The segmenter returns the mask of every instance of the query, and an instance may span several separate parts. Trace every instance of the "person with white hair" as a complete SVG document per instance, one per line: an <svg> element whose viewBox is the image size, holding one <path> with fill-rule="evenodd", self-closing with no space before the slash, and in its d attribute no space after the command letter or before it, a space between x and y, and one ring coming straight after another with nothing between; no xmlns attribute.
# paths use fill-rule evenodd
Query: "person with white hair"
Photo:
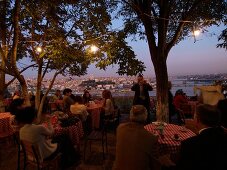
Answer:
<svg viewBox="0 0 227 170"><path fill-rule="evenodd" d="M130 122L120 124L117 129L117 134L116 155L116 159L115 164L113 169L116 170L124 170L128 169L133 170L142 170L157 169L153 167L156 165L152 162L157 159L158 155L158 138L144 129L144 123L146 122L147 116L147 112L146 108L142 105L133 105L132 108L130 112Z"/></svg>

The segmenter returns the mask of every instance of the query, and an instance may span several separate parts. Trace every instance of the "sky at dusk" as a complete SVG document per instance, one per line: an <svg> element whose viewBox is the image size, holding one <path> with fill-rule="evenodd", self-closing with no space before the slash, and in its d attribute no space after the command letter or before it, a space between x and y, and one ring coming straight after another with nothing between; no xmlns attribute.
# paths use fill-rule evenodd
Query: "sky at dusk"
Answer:
<svg viewBox="0 0 227 170"><path fill-rule="evenodd" d="M178 75L201 74L227 73L227 51L224 49L216 48L218 41L217 37L224 28L223 26L221 27L213 27L208 30L210 31L206 33L202 33L196 38L196 42L194 43L194 37L189 37L185 40L182 41L171 49L167 61L168 72L170 76ZM146 67L146 71L143 74L150 77L150 76L154 77L154 70L153 65L150 58L149 49L146 41L139 41L135 42L129 42L136 54L138 59L144 62ZM93 66L88 70L88 76L92 75L97 76L116 76L115 72L117 67L110 67L105 71L99 70Z"/></svg>
<svg viewBox="0 0 227 170"><path fill-rule="evenodd" d="M171 49L167 60L167 64L169 76L181 75L200 74L208 74L223 73L227 73L227 53L226 49L216 48L218 42L217 37L224 28L224 26L220 27L214 27L210 28L208 33L201 33L198 38L197 36L197 40L194 44L194 37L189 37L185 40L182 41ZM135 52L138 59L144 62L146 67L146 71L142 74L147 77L155 77L153 65L150 58L149 49L146 41L142 41L138 40L137 42L133 42L129 41L129 44ZM93 65L91 65L88 70L88 74L84 77L102 77L119 76L116 74L117 66L110 66L106 71L100 70ZM30 70L23 74L27 77L36 77L36 72ZM23 63L27 63L24 60ZM52 77L51 75L47 77Z"/></svg>

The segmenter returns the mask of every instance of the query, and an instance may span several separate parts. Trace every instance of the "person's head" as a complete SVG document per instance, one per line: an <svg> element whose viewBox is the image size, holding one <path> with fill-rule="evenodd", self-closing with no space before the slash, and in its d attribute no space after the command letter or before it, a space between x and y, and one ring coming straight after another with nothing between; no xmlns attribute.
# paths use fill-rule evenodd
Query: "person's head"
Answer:
<svg viewBox="0 0 227 170"><path fill-rule="evenodd" d="M36 119L37 113L34 107L29 107L31 106L27 107L26 107L19 109L18 110L17 114L15 118L19 123L25 124L29 124L34 123L32 122Z"/></svg>
<svg viewBox="0 0 227 170"><path fill-rule="evenodd" d="M138 83L142 82L144 79L142 74L139 74L137 78Z"/></svg>
<svg viewBox="0 0 227 170"><path fill-rule="evenodd" d="M55 94L56 96L60 96L61 95L61 91L60 90L56 90Z"/></svg>
<svg viewBox="0 0 227 170"><path fill-rule="evenodd" d="M133 105L130 111L130 120L133 122L137 122L142 123L146 122L147 116L148 115L147 112L146 108L142 105Z"/></svg>
<svg viewBox="0 0 227 170"><path fill-rule="evenodd" d="M111 91L107 90L103 90L102 95L103 98L106 99L111 99L112 97Z"/></svg>
<svg viewBox="0 0 227 170"><path fill-rule="evenodd" d="M89 92L90 91L85 90L83 96L85 98L90 98L91 96Z"/></svg>
<svg viewBox="0 0 227 170"><path fill-rule="evenodd" d="M16 114L19 108L20 110L22 108L24 103L24 99L18 98L16 99L14 99L10 104L9 109L11 114L16 115Z"/></svg>
<svg viewBox="0 0 227 170"><path fill-rule="evenodd" d="M67 88L63 90L63 94L67 96L70 96L72 92L72 90L68 88Z"/></svg>
<svg viewBox="0 0 227 170"><path fill-rule="evenodd" d="M83 100L81 96L77 95L73 97L74 102L77 103L82 104L83 102Z"/></svg>
<svg viewBox="0 0 227 170"><path fill-rule="evenodd" d="M218 108L221 114L221 125L225 127L226 129L227 127L227 99L222 99L224 100L219 100L217 104L217 108Z"/></svg>
<svg viewBox="0 0 227 170"><path fill-rule="evenodd" d="M184 95L184 93L182 89L178 89L175 93L175 95Z"/></svg>
<svg viewBox="0 0 227 170"><path fill-rule="evenodd" d="M202 105L198 105L196 109L196 115L195 117L197 121L198 126L205 127L215 127L219 125L220 125L220 113L216 107L211 105L205 104L200 104Z"/></svg>
<svg viewBox="0 0 227 170"><path fill-rule="evenodd" d="M14 92L14 97L15 95L20 96L20 91L18 90Z"/></svg>

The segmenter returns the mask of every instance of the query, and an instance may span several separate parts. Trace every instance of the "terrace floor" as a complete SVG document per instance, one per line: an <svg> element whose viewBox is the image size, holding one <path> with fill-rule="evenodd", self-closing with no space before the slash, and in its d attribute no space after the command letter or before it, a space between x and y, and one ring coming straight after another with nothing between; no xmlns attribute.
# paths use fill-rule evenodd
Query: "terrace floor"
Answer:
<svg viewBox="0 0 227 170"><path fill-rule="evenodd" d="M87 148L86 157L86 161L82 161L83 155L83 141L81 141L81 150L80 152L82 156L80 162L76 164L69 168L67 169L70 170L111 170L115 159L115 154L116 136L114 131L110 131L109 133L108 131L108 153L105 160L103 160L102 153L102 146L100 142L92 142L92 148L90 153L89 147ZM0 143L0 169L3 170L16 170L17 168L17 145L13 143L8 144L2 143ZM128 120L128 115L122 115L121 118L121 122L124 122ZM28 165L27 170L31 170L35 168L33 167L29 167ZM21 164L23 165L23 160L21 160Z"/></svg>

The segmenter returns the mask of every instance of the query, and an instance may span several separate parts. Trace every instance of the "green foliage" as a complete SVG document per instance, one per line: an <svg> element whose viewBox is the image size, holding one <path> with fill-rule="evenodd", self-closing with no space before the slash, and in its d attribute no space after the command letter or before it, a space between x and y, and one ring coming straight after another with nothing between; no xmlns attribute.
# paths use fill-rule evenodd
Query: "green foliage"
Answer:
<svg viewBox="0 0 227 170"><path fill-rule="evenodd" d="M138 34L143 40L145 37L144 35L149 36L146 38L151 38L151 35L155 37L155 45L157 46L159 41L164 41L166 44L174 41L173 45L175 45L185 38L192 35L192 31L196 28L197 29L203 29L204 32L207 27L216 24L220 24L226 15L226 0L208 0L204 1L192 0L191 1L185 0L169 0L165 1L159 0L155 1L147 0L146 1L140 0L127 0L119 2L120 9L119 7L118 17L123 17L125 26L124 31L130 35ZM148 24L153 30L147 30L145 29ZM177 39L175 40L176 35Z"/></svg>
<svg viewBox="0 0 227 170"><path fill-rule="evenodd" d="M227 51L227 29L224 29L221 34L218 38L219 41L221 41L221 43L217 44L217 47L220 48L225 48Z"/></svg>
<svg viewBox="0 0 227 170"><path fill-rule="evenodd" d="M102 0L86 1L65 1L55 0L48 1L26 0L21 1L20 26L20 41L18 51L18 57L30 57L32 62L38 63L38 65L42 64L43 69L47 69L47 73L54 69L63 75L67 74L79 76L85 74L88 67L91 63L95 63L98 68L105 70L107 66L114 64L119 65L118 74L134 75L144 70L144 66L143 63L137 60L133 51L127 44L122 36L116 31L111 30L111 12L117 3L110 1L107 2ZM98 45L99 51L95 54L89 52L89 47L93 44ZM42 47L43 51L40 53L36 53L36 46Z"/></svg>

